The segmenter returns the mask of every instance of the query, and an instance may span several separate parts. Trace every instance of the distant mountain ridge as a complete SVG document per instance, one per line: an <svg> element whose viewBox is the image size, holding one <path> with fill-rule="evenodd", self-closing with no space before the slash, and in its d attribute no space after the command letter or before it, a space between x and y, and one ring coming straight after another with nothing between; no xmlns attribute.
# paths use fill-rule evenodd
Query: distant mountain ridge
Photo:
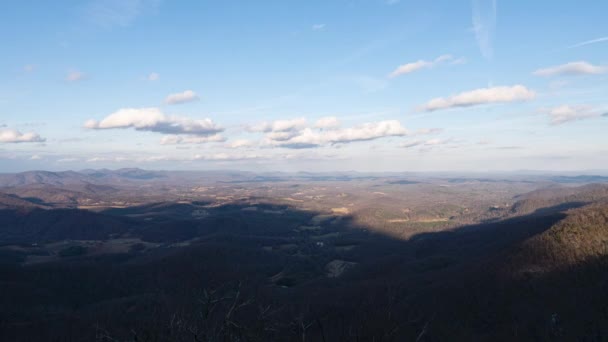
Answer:
<svg viewBox="0 0 608 342"><path fill-rule="evenodd" d="M552 187L538 190L516 197L517 201L512 208L513 213L521 214L525 214L542 209L553 207L561 207L561 209L566 209L570 207L579 207L594 202L602 200L608 200L608 185L594 183L576 187Z"/></svg>
<svg viewBox="0 0 608 342"><path fill-rule="evenodd" d="M160 171L150 171L133 168L128 169L108 170L107 169L97 170L84 170L79 172L73 171L64 171L54 172L37 170L11 174L0 174L0 187L12 187L39 184L62 186L78 184L94 184L127 181L150 180L167 178L166 172Z"/></svg>
<svg viewBox="0 0 608 342"><path fill-rule="evenodd" d="M7 187L19 187L39 184L61 186L95 184L100 185L121 185L130 183L139 184L143 182L180 183L190 183L202 180L213 182L236 183L282 182L287 180L310 181L337 181L374 180L380 177L385 177L393 184L415 184L420 180L418 175L407 172L397 173L333 172L296 172L292 173L280 172L263 172L259 173L246 171L222 170L190 171L168 171L146 170L138 168L123 168L118 170L102 169L87 169L79 171L50 171L38 170L15 173L0 173L0 188ZM596 175L577 175L557 176L549 173L545 176L531 175L527 177L517 174L513 174L513 178L509 179L503 174L499 175L478 177L473 174L463 178L451 178L446 175L434 174L429 174L432 179L444 180L449 183L476 182L536 182L543 181L549 184L575 184L608 183L608 177Z"/></svg>

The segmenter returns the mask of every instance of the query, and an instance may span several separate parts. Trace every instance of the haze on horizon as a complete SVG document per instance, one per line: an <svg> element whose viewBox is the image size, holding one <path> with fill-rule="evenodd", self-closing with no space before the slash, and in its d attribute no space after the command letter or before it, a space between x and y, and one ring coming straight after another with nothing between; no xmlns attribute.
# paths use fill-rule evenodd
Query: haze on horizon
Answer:
<svg viewBox="0 0 608 342"><path fill-rule="evenodd" d="M398 0L233 1L90 0L53 2L8 2L0 15L0 36L4 42L0 60L0 171L9 172L37 169L57 170L131 167L192 170L223 169L294 171L424 171L605 170L608 163L608 102L608 25L605 19L608 3L537 2L484 0L427 2Z"/></svg>

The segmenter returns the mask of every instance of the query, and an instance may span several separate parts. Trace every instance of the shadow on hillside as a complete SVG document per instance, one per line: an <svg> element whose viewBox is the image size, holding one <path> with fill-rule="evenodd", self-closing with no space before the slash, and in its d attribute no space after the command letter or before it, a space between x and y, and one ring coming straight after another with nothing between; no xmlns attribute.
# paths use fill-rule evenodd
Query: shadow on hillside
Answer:
<svg viewBox="0 0 608 342"><path fill-rule="evenodd" d="M546 208L529 215L488 223L462 227L447 232L423 233L406 240L398 240L367 227L357 226L351 216L325 218L323 214L275 204L233 204L215 207L199 202L195 206L183 204L158 204L86 214L78 210L64 210L60 214L36 210L36 222L51 225L61 240L78 225L81 239L87 239L86 230L91 228L91 237L113 243L110 235L99 237L93 230L121 226L111 234L142 240L140 248L126 252L88 255L28 266L0 264L0 337L7 340L134 341L260 341L274 340L327 341L356 340L360 341L527 340L550 340L565 333L562 325L551 320L561 317L576 320L574 301L570 298L559 317L554 317L558 289L564 289L567 296L579 295L586 283L593 291L597 290L596 281L608 282L604 275L580 282L576 291L566 279L577 279L577 272L590 273L582 268L562 275L546 275L531 282L501 278L497 272L506 255L522 241L549 228L564 217L560 207ZM603 261L586 267L600 271L606 265ZM596 305L606 309L607 299L601 297ZM21 219L11 221L14 229L20 229ZM568 325L582 330L584 323ZM2 218L8 222L9 213L3 211ZM100 222L96 229L87 222ZM78 220L87 217L84 226Z"/></svg>

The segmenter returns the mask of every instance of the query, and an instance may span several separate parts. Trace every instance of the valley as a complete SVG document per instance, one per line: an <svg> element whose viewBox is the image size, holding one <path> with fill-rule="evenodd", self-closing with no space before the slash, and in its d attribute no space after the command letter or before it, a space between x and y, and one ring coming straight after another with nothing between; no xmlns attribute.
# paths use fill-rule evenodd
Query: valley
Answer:
<svg viewBox="0 0 608 342"><path fill-rule="evenodd" d="M304 174L259 175L233 172L172 172L131 169L56 173L0 175L0 268L0 335L9 340L35 331L35 335L64 340L269 340L300 340L304 332L309 340L409 340L484 339L490 333L507 341L523 333L543 339L606 333L602 283L605 276L592 270L603 267L606 258L608 185L577 178L558 181L552 176L519 176L487 178L380 174ZM595 309L576 316L571 295L587 301ZM553 314L562 318L560 326L551 327ZM567 298L555 297L558 288ZM453 316L468 314L456 322Z"/></svg>

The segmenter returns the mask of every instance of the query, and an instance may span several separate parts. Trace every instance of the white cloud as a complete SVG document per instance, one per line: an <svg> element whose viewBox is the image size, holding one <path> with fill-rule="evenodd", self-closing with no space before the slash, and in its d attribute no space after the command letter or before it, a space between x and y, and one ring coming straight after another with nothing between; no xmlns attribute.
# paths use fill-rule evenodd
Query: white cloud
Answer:
<svg viewBox="0 0 608 342"><path fill-rule="evenodd" d="M432 61L420 60L410 63L405 64L398 67L389 75L390 78L394 78L403 75L411 73L419 70L428 68L432 68L440 64L450 62L453 64L459 64L464 63L464 59L462 58L455 59L452 55L447 54L438 57Z"/></svg>
<svg viewBox="0 0 608 342"><path fill-rule="evenodd" d="M186 90L186 91L179 93L171 94L166 97L165 102L167 104L173 105L175 104L179 104L196 101L200 99L198 96L194 91L190 90Z"/></svg>
<svg viewBox="0 0 608 342"><path fill-rule="evenodd" d="M273 131L265 136L265 145L299 149L300 148L310 148L328 144L346 143L371 140L393 136L405 136L409 132L396 120L387 120L378 122L366 123L349 128L342 128L327 130L316 130L309 128L305 128L295 133L291 132L286 136L276 136Z"/></svg>
<svg viewBox="0 0 608 342"><path fill-rule="evenodd" d="M33 132L23 133L19 131L10 129L0 129L0 143L15 143L38 142L43 142L47 140L43 138L38 134Z"/></svg>
<svg viewBox="0 0 608 342"><path fill-rule="evenodd" d="M399 121L395 120L387 120L378 122L366 123L349 128L335 130L325 133L327 141L332 143L341 142L347 142L369 140L391 136L404 136L409 132L403 127Z"/></svg>
<svg viewBox="0 0 608 342"><path fill-rule="evenodd" d="M160 79L160 75L154 71L147 76L146 75L145 80L150 81L156 81Z"/></svg>
<svg viewBox="0 0 608 342"><path fill-rule="evenodd" d="M337 128L341 125L340 124L339 120L335 117L323 117L316 121L314 128L327 129L332 129Z"/></svg>
<svg viewBox="0 0 608 342"><path fill-rule="evenodd" d="M497 0L472 0L472 17L473 31L480 50L484 58L491 59L493 56L493 48L494 34L496 29L497 17Z"/></svg>
<svg viewBox="0 0 608 342"><path fill-rule="evenodd" d="M410 73L424 68L428 68L432 66L433 64L434 63L428 61L422 60L418 60L418 61L410 63L405 64L400 66L392 72L389 76L389 77L393 78L398 76L401 75Z"/></svg>
<svg viewBox="0 0 608 342"><path fill-rule="evenodd" d="M85 124L85 128L92 129L108 129L131 128L141 131L148 131L169 134L185 134L206 136L221 132L223 129L215 124L211 119L193 119L185 117L173 116L165 115L162 111L157 108L125 108L117 111L109 115L100 121L92 120L88 120Z"/></svg>
<svg viewBox="0 0 608 342"><path fill-rule="evenodd" d="M315 24L313 25L312 26L312 30L317 31L323 30L326 26L325 24Z"/></svg>
<svg viewBox="0 0 608 342"><path fill-rule="evenodd" d="M540 112L547 114L550 118L550 123L553 125L558 125L569 122L598 117L602 116L601 112L588 105L576 105L572 106L568 105L563 105L557 107L546 109L541 109Z"/></svg>
<svg viewBox="0 0 608 342"><path fill-rule="evenodd" d="M28 159L33 160L38 160L42 159L42 157L38 155L33 155Z"/></svg>
<svg viewBox="0 0 608 342"><path fill-rule="evenodd" d="M297 118L296 119L284 120L278 120L270 123L264 122L254 125L248 127L247 130L251 132L287 132L292 131L299 130L305 127L307 123L305 118Z"/></svg>
<svg viewBox="0 0 608 342"><path fill-rule="evenodd" d="M86 74L76 70L72 70L71 72L70 70L66 76L65 80L69 82L75 82L80 81L86 79Z"/></svg>
<svg viewBox="0 0 608 342"><path fill-rule="evenodd" d="M540 69L533 72L534 75L539 76L545 77L567 75L587 75L600 74L608 72L608 67L600 66L596 66L584 61L579 61L575 62L572 62L561 65Z"/></svg>
<svg viewBox="0 0 608 342"><path fill-rule="evenodd" d="M213 142L223 142L227 139L218 134L214 134L209 136L188 136L172 135L163 136L160 142L162 145L191 144L201 144Z"/></svg>
<svg viewBox="0 0 608 342"><path fill-rule="evenodd" d="M236 149L239 148L248 148L253 146L254 145L253 142L250 141L246 139L237 139L225 145L225 147L230 148Z"/></svg>
<svg viewBox="0 0 608 342"><path fill-rule="evenodd" d="M504 103L531 100L535 98L536 93L522 85L516 85L512 86L503 86L483 88L465 92L444 98L435 98L418 108L422 111L433 111L457 107L468 107L478 105L494 103Z"/></svg>

